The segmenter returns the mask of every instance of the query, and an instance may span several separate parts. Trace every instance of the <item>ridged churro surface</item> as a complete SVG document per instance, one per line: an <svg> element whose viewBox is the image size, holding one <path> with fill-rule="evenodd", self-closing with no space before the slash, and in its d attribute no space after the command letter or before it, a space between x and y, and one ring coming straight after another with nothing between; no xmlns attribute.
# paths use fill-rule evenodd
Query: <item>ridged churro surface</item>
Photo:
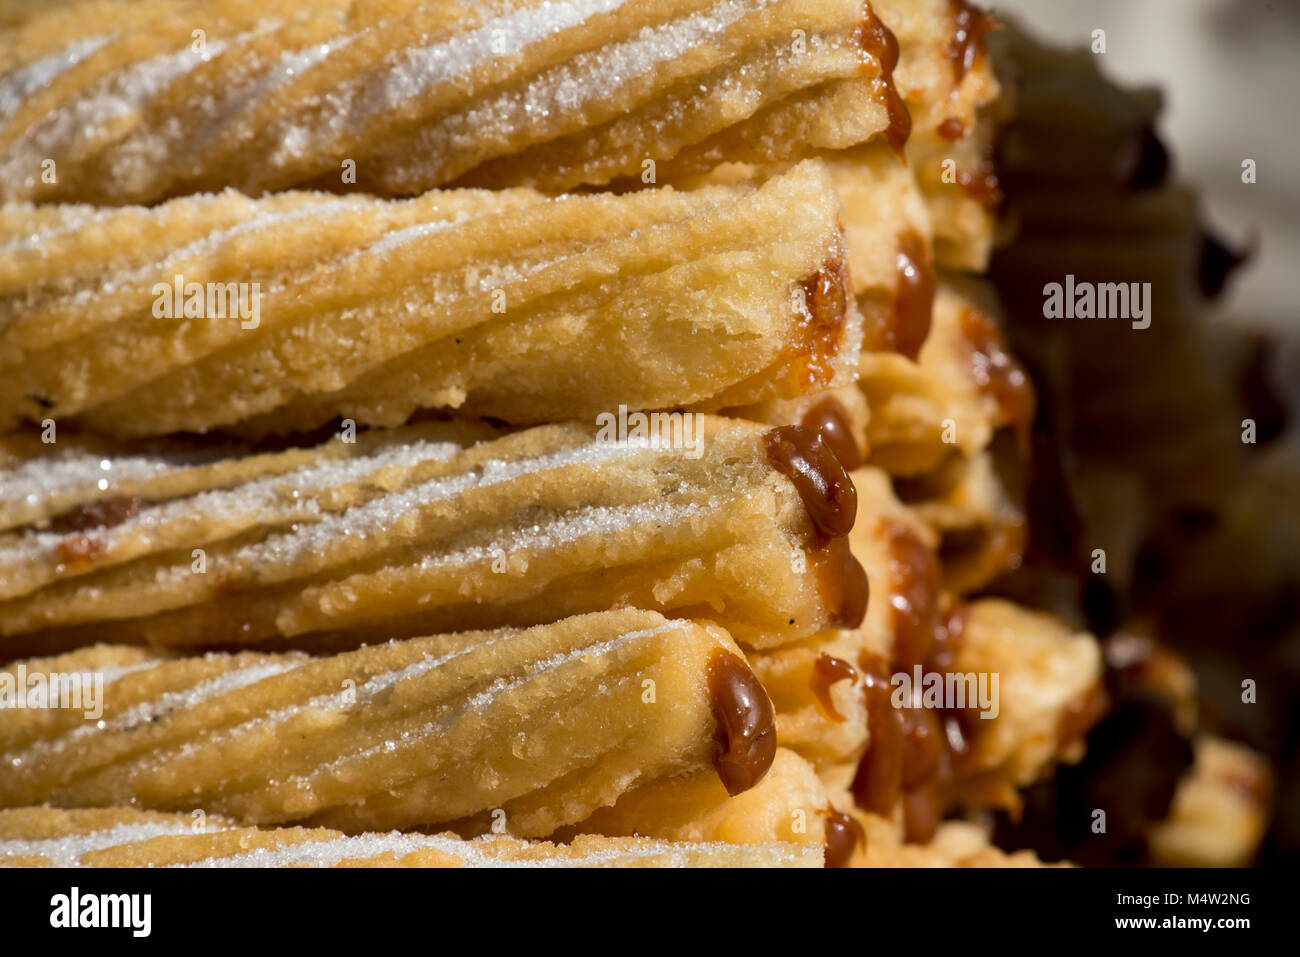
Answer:
<svg viewBox="0 0 1300 957"><path fill-rule="evenodd" d="M0 240L11 254L0 259L0 425L72 421L108 434L134 436L228 428L259 434L309 429L343 416L364 424L399 425L421 407L525 423L592 417L620 409L717 408L801 395L850 382L863 331L849 288L838 198L825 168L809 162L761 185L547 198L528 190L432 192L408 202L294 192L252 201L232 192L180 199L153 209L7 206L0 210Z"/></svg>

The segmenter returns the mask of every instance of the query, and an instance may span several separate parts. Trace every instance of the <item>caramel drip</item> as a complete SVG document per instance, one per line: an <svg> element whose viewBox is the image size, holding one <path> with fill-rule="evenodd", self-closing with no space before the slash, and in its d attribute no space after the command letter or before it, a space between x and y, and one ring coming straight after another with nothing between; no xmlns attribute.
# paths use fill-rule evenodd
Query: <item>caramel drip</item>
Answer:
<svg viewBox="0 0 1300 957"><path fill-rule="evenodd" d="M945 52L954 72L955 81L959 83L987 50L986 35L1000 27L997 21L965 0L951 0L954 23L954 31L947 45Z"/></svg>
<svg viewBox="0 0 1300 957"><path fill-rule="evenodd" d="M1005 197L993 163L989 159L981 162L975 173L959 168L956 174L957 185L970 197L990 212L996 211Z"/></svg>
<svg viewBox="0 0 1300 957"><path fill-rule="evenodd" d="M969 345L972 376L980 390L994 399L998 409L998 424L1015 427L1020 438L1022 447L1027 449L1029 430L1033 421L1035 409L1035 395L1031 381L1023 366L1007 352L1004 340L996 322L992 317L973 309L966 309L961 316L961 333Z"/></svg>
<svg viewBox="0 0 1300 957"><path fill-rule="evenodd" d="M929 333L935 288L934 271L924 239L913 231L909 230L900 236L897 257L898 282L894 298L892 337L892 349L915 360Z"/></svg>
<svg viewBox="0 0 1300 957"><path fill-rule="evenodd" d="M969 740L976 725L964 711L932 710L920 707L894 708L888 661L873 655L863 660L870 739L869 746L859 764L852 787L858 805L876 814L889 815L902 803L905 840L919 844L928 841L956 795L962 776L962 760L969 751ZM932 621L930 635L914 635L912 648L903 654L922 657L918 661L924 673L949 671L953 666L964 617L959 607L941 624L937 613L924 610L919 589L913 598L922 612L914 618L910 611L903 614L909 628L913 621ZM912 664L904 664L896 647L894 669L912 668ZM902 538L902 548L912 551L911 543Z"/></svg>
<svg viewBox="0 0 1300 957"><path fill-rule="evenodd" d="M53 519L50 525L51 530L62 533L81 532L96 529L104 529L119 525L140 512L146 503L142 498L121 496L106 498L82 504ZM64 539L54 549L59 561L67 565L85 565L93 562L104 553L104 543L93 536L84 534Z"/></svg>
<svg viewBox="0 0 1300 957"><path fill-rule="evenodd" d="M773 763L777 745L774 710L766 692L757 678L743 661L730 652L720 650L707 664L707 677L713 715L717 725L713 765L728 794L735 795L744 792L758 783Z"/></svg>
<svg viewBox="0 0 1300 957"><path fill-rule="evenodd" d="M817 272L801 281L799 289L804 312L798 349L808 357L800 369L799 381L792 383L798 392L805 393L827 387L835 375L834 361L839 351L848 308L850 286L844 258L843 237L836 240L830 256Z"/></svg>
<svg viewBox="0 0 1300 957"><path fill-rule="evenodd" d="M902 727L901 710L892 707L889 665L882 657L868 653L862 661L870 743L859 764L852 786L855 802L865 810L883 816L890 815L902 795Z"/></svg>
<svg viewBox="0 0 1300 957"><path fill-rule="evenodd" d="M866 836L861 824L850 816L829 806L826 811L825 834L825 868L842 868L848 866L856 847L866 847Z"/></svg>
<svg viewBox="0 0 1300 957"><path fill-rule="evenodd" d="M910 114L894 83L893 74L899 59L899 46L894 33L874 14L868 2L865 9L866 17L858 32L860 47L878 63L881 74L873 81L876 94L884 102L888 117L886 139L895 153L901 156L910 134L912 123Z"/></svg>
<svg viewBox="0 0 1300 957"><path fill-rule="evenodd" d="M858 675L857 669L850 663L838 658L822 653L814 663L810 680L810 687L823 712L827 718L838 723L843 723L847 719L835 707L830 694L831 686L843 680L855 680Z"/></svg>
<svg viewBox="0 0 1300 957"><path fill-rule="evenodd" d="M947 117L937 126L937 131L940 137L947 141L952 142L957 141L965 137L966 133L965 124L957 117Z"/></svg>
<svg viewBox="0 0 1300 957"><path fill-rule="evenodd" d="M914 665L928 662L934 655L939 622L939 602L941 583L941 571L937 556L910 527L899 521L891 519L883 522L889 557L888 571L891 596L891 624L894 635L893 663L898 670L910 672Z"/></svg>
<svg viewBox="0 0 1300 957"><path fill-rule="evenodd" d="M800 496L814 528L826 539L842 537L852 529L857 511L857 492L844 467L818 434L800 426L782 426L768 432L765 441L767 458L773 468L790 479Z"/></svg>
<svg viewBox="0 0 1300 957"><path fill-rule="evenodd" d="M852 554L846 539L841 537L814 547L809 553L809 558L819 582L819 590L825 605L832 613L832 627L855 628L862 624L869 602L869 583L865 570Z"/></svg>
<svg viewBox="0 0 1300 957"><path fill-rule="evenodd" d="M819 435L847 471L852 471L860 467L864 461L861 449L853 436L849 418L841 403L832 395L823 398L808 409L802 420L801 425Z"/></svg>

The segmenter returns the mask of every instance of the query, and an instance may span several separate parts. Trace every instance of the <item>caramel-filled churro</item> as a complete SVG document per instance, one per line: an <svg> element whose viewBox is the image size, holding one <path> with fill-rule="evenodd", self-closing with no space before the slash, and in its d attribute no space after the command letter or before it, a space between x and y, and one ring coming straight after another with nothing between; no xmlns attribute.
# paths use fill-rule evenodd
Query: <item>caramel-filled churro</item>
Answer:
<svg viewBox="0 0 1300 957"><path fill-rule="evenodd" d="M613 0L497 0L488 3L328 2L307 6L288 0L222 0L202 4L178 0L133 5L129 16L89 4L39 14L2 35L0 65L0 198L137 204L230 185L252 194L315 182L401 196L453 182L492 186L529 185L555 192L625 177L652 182L654 166L682 156L694 164L731 151L782 162L882 136L901 147L909 122L890 78L898 47L864 0L667 0L650 4ZM47 157L56 162L57 176L42 175Z"/></svg>
<svg viewBox="0 0 1300 957"><path fill-rule="evenodd" d="M769 428L736 420L680 416L647 434L621 439L578 424L545 426L466 446L440 427L413 427L340 460L338 442L326 443L321 453L285 452L302 464L289 471L250 481L246 459L204 466L205 490L194 495L191 471L163 468L153 480L136 478L143 463L125 463L131 499L87 499L56 515L50 529L12 532L0 540L5 600L0 603L0 628L8 651L109 641L175 646L244 644L278 638L334 640L345 645L445 630L530 624L624 605L717 617L744 641L763 647L862 619L867 601L865 577L846 546L857 508L856 492L843 467L816 434L799 427ZM42 497L115 475L113 458L58 458L66 488L23 484L41 466L29 460L5 473L4 489L23 502L32 487L38 515ZM172 498L171 483L191 493Z"/></svg>
<svg viewBox="0 0 1300 957"><path fill-rule="evenodd" d="M1180 328L1191 256L1232 258L1194 238L1191 193L1165 186L1150 99L1112 93L1089 54L1063 58L1022 39L965 0L57 0L24 8L0 1L0 867L1005 867L1143 853L1153 863L1247 863L1269 823L1269 765L1197 721L1194 671L1143 637L1142 624L1169 630L1170 594L1203 581L1202 608L1223 592L1222 548L1248 562L1286 487L1255 474L1256 505L1227 513L1212 492L1247 460L1239 448L1213 470L1188 469L1195 429L1150 439L1124 423L1136 396L1138 422L1236 421L1226 377L1188 402L1167 385L1210 358ZM1069 273L1154 271L1161 319L1129 349L1048 349L1073 337L1129 335L1129 324L1039 326L1041 273L1068 252ZM1140 550L1142 494L1177 525L1201 484L1215 525L1188 560ZM1083 547L1111 547L1115 585L1062 559ZM1103 805L1115 827L1079 842L1066 833ZM1151 781L1112 782L1153 741ZM1267 592L1284 606L1290 561L1275 556ZM1195 449L1240 444L1234 429L1209 428ZM1160 576L1151 596L1125 591Z"/></svg>
<svg viewBox="0 0 1300 957"><path fill-rule="evenodd" d="M709 410L795 396L852 382L862 326L848 289L837 197L825 168L810 162L761 185L548 199L531 191L433 193L402 203L297 192L253 202L230 193L174 201L154 210L68 208L57 221L39 211L9 213L5 227L15 258L0 286L0 424L73 420L112 435L147 435L231 427L258 434L310 429L343 415L365 424L400 425L417 409L435 407L522 423L594 417L606 411L689 407Z"/></svg>
<svg viewBox="0 0 1300 957"><path fill-rule="evenodd" d="M469 633L392 642L323 658L252 653L179 658L104 645L52 659L22 662L25 673L96 673L110 677L101 720L90 724L69 710L23 710L8 716L0 730L6 772L0 803L111 807L129 803L160 810L203 809L251 823L313 822L354 832L442 824L488 812L503 816L510 834L539 837L581 819L638 783L707 767L728 793L740 793L759 782L776 751L771 704L737 648L721 629L632 610L586 616L532 629Z"/></svg>
<svg viewBox="0 0 1300 957"><path fill-rule="evenodd" d="M582 834L567 844L528 841L494 835L468 841L450 833L435 835L395 832L348 835L322 828L251 829L217 817L137 811L132 809L66 810L42 807L0 811L0 867L187 867L191 868L322 867L822 867L822 854L815 846L785 843L672 842Z"/></svg>

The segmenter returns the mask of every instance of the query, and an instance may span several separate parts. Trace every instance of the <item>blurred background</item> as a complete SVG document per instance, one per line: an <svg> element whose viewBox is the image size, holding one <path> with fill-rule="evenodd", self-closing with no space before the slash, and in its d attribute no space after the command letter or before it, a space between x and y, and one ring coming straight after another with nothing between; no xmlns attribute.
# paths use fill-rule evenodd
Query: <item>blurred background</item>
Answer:
<svg viewBox="0 0 1300 957"><path fill-rule="evenodd" d="M1283 339L1276 352L1273 379L1300 406L1300 310L1292 301L1300 255L1300 78L1295 58L1300 50L1300 3L1295 0L1065 0L987 0L991 10L1012 16L1041 40L1065 47L1088 47L1093 29L1105 29L1108 49L1098 58L1101 69L1117 84L1158 88L1166 104L1157 127L1173 158L1175 176L1188 181L1203 194L1208 222L1235 248L1250 247L1255 253L1218 302L1215 319L1272 332ZM1257 160L1257 184L1241 183L1241 161L1247 157Z"/></svg>
<svg viewBox="0 0 1300 957"><path fill-rule="evenodd" d="M1124 575L1084 578L1085 623L1114 647L1137 634L1187 660L1196 676L1200 728L1266 756L1276 776L1271 824L1258 860L1266 865L1300 860L1300 417L1300 316L1290 300L1300 259L1300 184L1295 175L1300 144L1300 1L1273 0L984 0L986 6L1044 44L1087 51L1096 29L1105 30L1106 50L1091 57L1106 79L1125 88L1156 90L1164 103L1153 128L1168 152L1145 145L1137 179L1091 196L1096 184L1064 183L1041 168L1027 179L1005 152L1000 167L1011 217L1023 219L1017 241L995 258L994 275L1007 304L1015 353L1029 360L1047 415L1040 408L1031 491L1031 574L1004 587L1043 591L1044 568L1068 564L1101 540L1111 554L1128 553ZM1068 818L1077 810L1128 799L1134 820L1155 815L1179 765L1189 760L1176 733L1151 736L1151 667L1143 679L1121 689L1121 714L1089 739L1089 768L1066 772L1035 797L1044 820ZM1111 249L1094 260L1097 278L1150 279L1171 288L1191 282L1190 270L1151 274L1158 241L1194 236L1199 219L1203 297L1164 311L1164 328L1132 337L1124 330L1043 323L1039 290L1045 277L1089 270L1079 250ZM1058 153L1083 122L1062 102L1060 112L1019 124L1027 155ZM1086 860L1091 844L1008 826L1006 841L1067 849L1075 859ZM1098 852L1093 863L1143 863L1122 836ZM1192 188L1199 203L1190 221L1178 219L1175 182ZM1261 423L1258 444L1243 443L1234 432L1246 416ZM1168 234L1142 231L1163 218L1186 223ZM1204 285L1207 250L1225 284ZM1258 682L1258 703L1241 702L1243 678ZM1050 225L1024 228L1035 203ZM1242 183L1242 162L1255 160L1256 183ZM1082 208L1108 224L1088 233ZM1052 245L1074 229L1085 246ZM1235 271L1230 264L1243 251L1247 260ZM1044 482L1041 462L1057 468Z"/></svg>

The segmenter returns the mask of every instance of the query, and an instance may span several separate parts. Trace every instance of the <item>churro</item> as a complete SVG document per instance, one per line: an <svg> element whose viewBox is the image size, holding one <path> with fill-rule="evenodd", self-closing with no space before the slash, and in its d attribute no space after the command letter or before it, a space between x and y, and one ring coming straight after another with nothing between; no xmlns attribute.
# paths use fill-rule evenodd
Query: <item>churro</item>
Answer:
<svg viewBox="0 0 1300 957"><path fill-rule="evenodd" d="M652 432L622 437L575 424L544 426L467 447L405 435L352 459L305 464L294 472L160 503L149 502L147 488L104 517L7 534L0 546L7 600L0 602L0 628L9 654L105 641L173 646L244 644L278 638L337 640L335 647L435 631L538 623L577 613L638 605L716 617L752 646L767 646L862 620L867 602L866 578L846 545L857 507L855 490L842 466L817 435L799 427L777 428L705 416L655 421Z"/></svg>
<svg viewBox="0 0 1300 957"><path fill-rule="evenodd" d="M399 202L298 193L252 201L227 194L176 200L153 211L70 209L58 223L9 211L9 245L25 250L0 285L0 424L76 421L110 435L147 435L235 426L257 435L309 429L343 416L365 424L399 425L419 408L447 407L461 414L525 423L594 417L606 411L688 407L707 410L805 394L852 382L862 327L848 288L837 198L826 170L811 162L757 186L547 198L529 191L452 191Z"/></svg>
<svg viewBox="0 0 1300 957"><path fill-rule="evenodd" d="M316 182L409 196L440 184L529 185L553 192L652 174L656 163L706 159L718 150L745 151L769 161L794 161L820 148L840 148L881 136L902 146L908 117L893 87L888 30L862 0L684 0L649 4L610 0L502 0L481 4L400 0L380 5L335 0L305 8L289 0L170 1L135 5L128 20L94 4L58 8L0 34L0 195L7 199L145 203L180 194L233 186L251 194Z"/></svg>
<svg viewBox="0 0 1300 957"><path fill-rule="evenodd" d="M253 653L180 657L100 646L54 658L21 662L3 675L100 675L102 718L81 722L69 710L9 708L2 726L6 778L0 786L0 805L111 806L129 804L162 811L194 807L249 823L314 822L352 832L444 824L486 813L505 821L510 835L541 837L584 818L639 783L707 767L727 793L737 794L757 784L770 765L776 748L771 705L727 633L717 628L631 610L585 616L531 629L456 634L386 643L327 657Z"/></svg>
<svg viewBox="0 0 1300 957"><path fill-rule="evenodd" d="M433 835L397 832L348 835L325 829L288 828L264 829L245 827L214 817L114 809L66 810L42 807L0 811L0 867L183 867L196 868L347 867L820 867L823 859L818 848L790 843L734 844L719 842L669 842L644 839L580 835L568 844L528 841L496 835L468 841L452 833Z"/></svg>

